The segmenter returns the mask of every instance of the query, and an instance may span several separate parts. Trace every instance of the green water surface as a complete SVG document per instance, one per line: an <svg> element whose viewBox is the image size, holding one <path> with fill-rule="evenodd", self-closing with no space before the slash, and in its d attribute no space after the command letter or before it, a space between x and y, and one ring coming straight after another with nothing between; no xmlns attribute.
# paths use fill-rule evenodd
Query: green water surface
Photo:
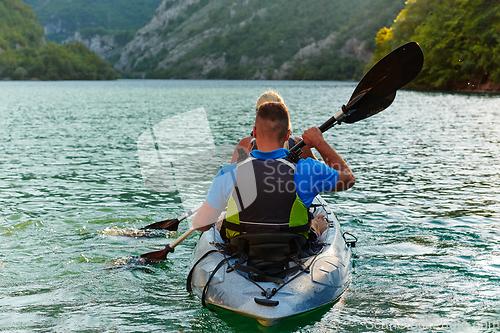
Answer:
<svg viewBox="0 0 500 333"><path fill-rule="evenodd" d="M325 133L328 142L346 159L356 175L357 184L347 192L324 195L345 229L360 238L353 252L355 266L352 284L339 303L265 329L252 319L204 309L198 299L186 292L185 283L197 234L178 246L167 262L144 270L121 264L134 255L160 249L178 235L149 238L120 236L119 232L180 215L203 200L214 170L227 160L232 146L251 131L254 119L254 104L258 95L270 87L281 93L290 111L294 134L324 122L347 102L357 83L341 82L121 80L113 82L0 82L0 331L13 332L476 332L498 332L500 326L500 96L399 91L393 106L371 118L355 124L342 124ZM179 193L151 191L144 185L137 144L140 135L166 119L201 107L205 109L215 144L221 152L220 161L205 168L196 154L187 165L198 165L184 175L177 174L177 184L195 185L182 199ZM191 131L171 129L182 141ZM188 222L181 224L180 232L187 230ZM171 155L186 153L173 149Z"/></svg>

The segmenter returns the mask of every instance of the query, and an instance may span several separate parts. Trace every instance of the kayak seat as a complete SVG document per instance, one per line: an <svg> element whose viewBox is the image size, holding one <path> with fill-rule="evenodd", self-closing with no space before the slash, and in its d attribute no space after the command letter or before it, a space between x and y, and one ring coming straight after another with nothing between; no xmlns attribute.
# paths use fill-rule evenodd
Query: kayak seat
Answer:
<svg viewBox="0 0 500 333"><path fill-rule="evenodd" d="M254 263L267 262L276 262L281 260L285 257L292 255L296 255L298 259L309 255L304 251L309 242L303 235L288 233L261 233L257 234L243 234L235 237L230 240L231 247L234 253L238 252L247 254L249 259Z"/></svg>
<svg viewBox="0 0 500 333"><path fill-rule="evenodd" d="M239 255L239 259L232 268L242 272L247 273L249 278L255 281L262 282L272 282L283 283L282 279L288 275L304 269L298 261L310 255L306 250L308 246L308 241L303 235L288 233L265 233L263 234L243 234L235 237L230 240L230 249L229 254L234 255ZM296 265L289 265L292 261Z"/></svg>
<svg viewBox="0 0 500 333"><path fill-rule="evenodd" d="M235 270L243 274L246 278L254 282L273 282L283 287L286 283L284 279L289 275L299 272L309 273L309 269L303 267L299 260L303 258L311 255L307 250L309 246L309 242L303 235L288 233L263 233L259 234L242 234L231 239L229 244L224 245L226 256L213 270L209 276L202 293L201 300L204 307L206 306L205 300L212 279L220 268L227 264L227 273ZM280 288L274 288L267 291L261 288L266 299L254 299L257 304L268 306L277 306L279 302L270 300ZM192 292L191 282L194 270L197 265L205 258L211 254L219 251L213 250L204 254L193 266L188 276L187 283L187 291ZM232 260L236 260L232 264Z"/></svg>

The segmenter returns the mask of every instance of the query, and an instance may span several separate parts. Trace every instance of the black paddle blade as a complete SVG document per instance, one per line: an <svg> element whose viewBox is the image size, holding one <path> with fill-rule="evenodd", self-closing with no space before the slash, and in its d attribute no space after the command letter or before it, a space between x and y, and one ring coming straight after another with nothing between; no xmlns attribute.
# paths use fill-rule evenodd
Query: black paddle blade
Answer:
<svg viewBox="0 0 500 333"><path fill-rule="evenodd" d="M167 244L164 250L156 251L143 254L140 257L146 260L147 263L155 263L166 260L168 253L173 252L175 252L174 251L173 247L172 249L169 244Z"/></svg>
<svg viewBox="0 0 500 333"><path fill-rule="evenodd" d="M349 104L342 109L349 110L352 112L349 116L344 118L341 122L349 123L353 123L363 119L367 118L376 114L390 106L394 100L397 92L393 92L393 93L379 100L374 102L370 105L363 108L363 105L354 109L352 105L356 103L356 99L353 104Z"/></svg>
<svg viewBox="0 0 500 333"><path fill-rule="evenodd" d="M166 230L173 231L177 231L180 221L177 219L172 219L170 220L166 220L154 223L139 229L139 230L156 229Z"/></svg>
<svg viewBox="0 0 500 333"><path fill-rule="evenodd" d="M352 95L348 104L343 109L344 113L349 114L341 122L353 123L371 116L386 108L391 104L395 97L395 92L413 80L418 75L422 68L424 59L422 50L416 42L410 42L403 45L391 52L374 65L365 75L359 83Z"/></svg>

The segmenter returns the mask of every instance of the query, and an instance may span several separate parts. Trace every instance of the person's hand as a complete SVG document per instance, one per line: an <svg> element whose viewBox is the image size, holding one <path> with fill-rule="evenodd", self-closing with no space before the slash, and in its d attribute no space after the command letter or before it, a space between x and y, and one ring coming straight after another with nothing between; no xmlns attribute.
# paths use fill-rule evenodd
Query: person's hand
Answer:
<svg viewBox="0 0 500 333"><path fill-rule="evenodd" d="M325 142L325 140L322 134L322 133L317 126L314 126L307 130L303 133L302 138L305 144L310 147L316 147L321 144Z"/></svg>
<svg viewBox="0 0 500 333"><path fill-rule="evenodd" d="M219 217L216 223L216 227L219 232L220 232L224 218L225 218L225 212L223 212Z"/></svg>
<svg viewBox="0 0 500 333"><path fill-rule="evenodd" d="M321 213L320 213L316 215L311 222L311 226L314 230L315 229L319 236L321 236L323 232L327 229L327 221L325 216Z"/></svg>

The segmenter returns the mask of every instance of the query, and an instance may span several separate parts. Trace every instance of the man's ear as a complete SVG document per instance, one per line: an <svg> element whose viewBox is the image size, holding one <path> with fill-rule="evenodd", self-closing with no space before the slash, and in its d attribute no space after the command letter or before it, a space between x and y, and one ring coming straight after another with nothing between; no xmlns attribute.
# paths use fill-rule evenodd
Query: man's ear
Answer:
<svg viewBox="0 0 500 333"><path fill-rule="evenodd" d="M254 124L253 129L253 136L256 140L257 137L257 134L256 127Z"/></svg>
<svg viewBox="0 0 500 333"><path fill-rule="evenodd" d="M291 130L289 129L288 128L286 136L286 140L284 141L288 141L289 138L291 134Z"/></svg>

